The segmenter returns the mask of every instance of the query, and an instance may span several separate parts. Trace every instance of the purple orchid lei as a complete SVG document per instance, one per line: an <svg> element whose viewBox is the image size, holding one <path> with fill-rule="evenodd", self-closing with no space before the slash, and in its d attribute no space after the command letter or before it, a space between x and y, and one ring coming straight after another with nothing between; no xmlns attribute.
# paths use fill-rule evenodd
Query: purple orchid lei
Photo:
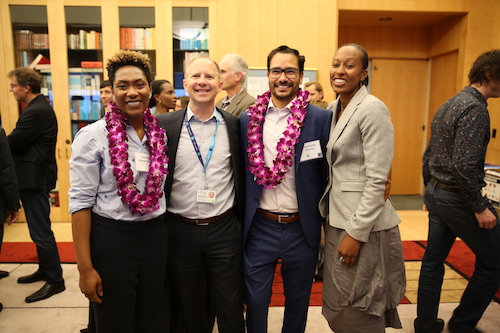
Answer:
<svg viewBox="0 0 500 333"><path fill-rule="evenodd" d="M262 137L262 124L265 118L265 114L271 97L271 92L269 91L259 96L256 103L249 108L249 122L247 129L248 144L247 149L249 165L247 169L252 173L257 184L262 185L267 189L273 188L279 185L287 172L287 168L291 167L295 153L295 147L299 140L300 135L307 113L306 109L309 103L307 99L309 93L306 91L299 90L296 99L292 102L291 111L291 116L288 117L288 125L284 132L284 137L279 140L276 147L277 155L273 161L273 165L272 169L265 165Z"/></svg>
<svg viewBox="0 0 500 333"><path fill-rule="evenodd" d="M163 195L163 176L168 173L167 165L168 163L165 132L158 124L157 119L150 112L148 107L144 113L144 124L150 156L149 172L148 172L145 185L145 193L141 194L137 188L128 158L129 157L126 130L127 125L125 116L121 113L120 109L116 103L111 102L108 107L105 115L106 127L108 130L109 153L111 157L111 163L114 167L113 172L117 182L117 192L123 203L127 204L132 214L137 214L144 215L155 211L160 208L158 201Z"/></svg>

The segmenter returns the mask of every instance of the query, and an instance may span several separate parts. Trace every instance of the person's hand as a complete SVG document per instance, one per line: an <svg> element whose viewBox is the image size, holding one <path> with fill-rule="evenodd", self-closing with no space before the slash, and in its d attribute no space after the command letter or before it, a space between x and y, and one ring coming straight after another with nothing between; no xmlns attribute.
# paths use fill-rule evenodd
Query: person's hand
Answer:
<svg viewBox="0 0 500 333"><path fill-rule="evenodd" d="M340 260L345 267L350 267L355 263L359 253L361 245L361 242L355 239L348 234L346 235L340 244L338 250L338 260Z"/></svg>
<svg viewBox="0 0 500 333"><path fill-rule="evenodd" d="M428 211L426 204L423 204L422 210L427 211Z"/></svg>
<svg viewBox="0 0 500 333"><path fill-rule="evenodd" d="M19 211L11 211L7 210L6 213L7 221L8 225L10 225L15 222L16 222L19 216Z"/></svg>
<svg viewBox="0 0 500 333"><path fill-rule="evenodd" d="M86 272L80 272L80 278L79 285L82 292L90 301L98 303L102 303L101 297L103 296L102 280L99 274L94 268Z"/></svg>
<svg viewBox="0 0 500 333"><path fill-rule="evenodd" d="M496 216L487 208L483 211L478 213L474 213L478 221L479 225L480 228L491 229L495 227L496 225Z"/></svg>

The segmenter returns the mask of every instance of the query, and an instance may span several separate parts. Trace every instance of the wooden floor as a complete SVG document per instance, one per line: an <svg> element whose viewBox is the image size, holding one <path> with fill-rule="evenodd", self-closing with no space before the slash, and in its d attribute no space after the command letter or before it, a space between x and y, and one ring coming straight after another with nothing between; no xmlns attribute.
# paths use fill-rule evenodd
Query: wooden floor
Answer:
<svg viewBox="0 0 500 333"><path fill-rule="evenodd" d="M0 269L6 270L11 273L9 277L0 280L0 300L4 305L4 309L0 314L0 333L78 333L86 325L88 316L88 302L82 295L78 286L78 272L75 264L64 264L63 269L67 290L46 300L28 304L24 302L24 298L42 286L42 282L25 285L18 284L16 281L19 276L30 274L37 269L37 264L0 264ZM399 210L398 214L402 220L400 227L402 240L427 240L427 213L420 210ZM447 271L446 276L447 280L443 285L442 303L440 305L439 316L446 321L450 318L453 311L467 282L461 277L457 278L452 271ZM477 327L488 333L500 332L500 305L492 301ZM331 332L321 313L321 307L310 307L309 312L306 333L320 333ZM416 304L399 305L398 310L403 326L402 330L387 329L387 332L413 333L413 321L416 315ZM31 242L26 223L16 223L5 227L4 242ZM416 294L420 262L407 262L407 296L411 302L416 302ZM269 312L269 333L280 333L283 317L283 307L270 307ZM70 222L63 223L52 223L57 242L68 242L72 241ZM443 332L448 332L446 327Z"/></svg>

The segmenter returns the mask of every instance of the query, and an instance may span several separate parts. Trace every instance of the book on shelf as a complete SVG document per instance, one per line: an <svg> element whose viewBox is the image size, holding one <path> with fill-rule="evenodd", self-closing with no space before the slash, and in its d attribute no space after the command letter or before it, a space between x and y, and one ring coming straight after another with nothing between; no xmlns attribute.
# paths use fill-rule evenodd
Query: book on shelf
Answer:
<svg viewBox="0 0 500 333"><path fill-rule="evenodd" d="M81 49L79 50L89 49L87 50L96 49L102 49L102 33L95 30L85 31L87 30L80 29L78 34L68 34L67 39L68 37L68 48L75 50Z"/></svg>
<svg viewBox="0 0 500 333"><path fill-rule="evenodd" d="M103 64L103 62L101 61L81 61L80 66L81 66L83 70L83 68L102 68Z"/></svg>
<svg viewBox="0 0 500 333"><path fill-rule="evenodd" d="M15 30L14 33L14 40L16 48L21 49L50 49L48 34L46 33L34 33L29 30Z"/></svg>
<svg viewBox="0 0 500 333"><path fill-rule="evenodd" d="M37 70L49 70L51 69L50 64L50 60L46 57L41 54L38 54L28 67Z"/></svg>
<svg viewBox="0 0 500 333"><path fill-rule="evenodd" d="M155 43L154 45L155 27L147 28L131 28L121 27L120 30L120 49L134 49L138 50L149 49L154 49Z"/></svg>

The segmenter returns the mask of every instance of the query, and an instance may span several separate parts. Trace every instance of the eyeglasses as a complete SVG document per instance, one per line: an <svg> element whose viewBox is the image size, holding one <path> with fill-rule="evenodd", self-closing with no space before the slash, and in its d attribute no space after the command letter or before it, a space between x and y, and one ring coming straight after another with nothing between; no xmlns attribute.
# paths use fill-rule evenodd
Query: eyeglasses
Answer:
<svg viewBox="0 0 500 333"><path fill-rule="evenodd" d="M18 84L10 84L10 89L14 89L13 88L21 85Z"/></svg>
<svg viewBox="0 0 500 333"><path fill-rule="evenodd" d="M295 68L288 68L284 69L278 68L271 68L269 71L269 77L273 79L279 79L284 71L286 77L289 79L293 79L297 78L299 71L299 69Z"/></svg>

